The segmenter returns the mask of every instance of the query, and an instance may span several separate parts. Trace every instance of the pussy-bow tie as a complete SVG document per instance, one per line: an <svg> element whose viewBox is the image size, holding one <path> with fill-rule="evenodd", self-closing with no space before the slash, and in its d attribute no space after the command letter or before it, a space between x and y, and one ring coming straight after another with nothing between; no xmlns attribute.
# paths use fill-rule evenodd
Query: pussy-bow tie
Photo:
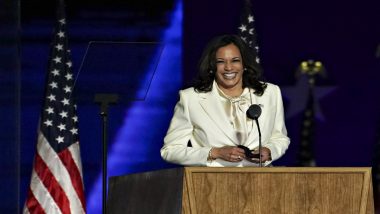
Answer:
<svg viewBox="0 0 380 214"><path fill-rule="evenodd" d="M240 111L244 113L248 110L250 102L250 95L249 93L245 93L245 94L238 97L230 98L229 99L230 102L232 106L230 107L234 106L237 107Z"/></svg>

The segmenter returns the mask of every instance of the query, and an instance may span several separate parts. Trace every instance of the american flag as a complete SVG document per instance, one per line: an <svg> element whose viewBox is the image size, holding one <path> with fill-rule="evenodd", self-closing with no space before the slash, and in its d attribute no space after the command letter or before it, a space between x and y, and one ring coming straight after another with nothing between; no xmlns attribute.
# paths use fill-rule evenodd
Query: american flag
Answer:
<svg viewBox="0 0 380 214"><path fill-rule="evenodd" d="M76 113L76 107L72 97L73 85L72 63L70 60L70 52L68 48L68 42L66 30L66 23L64 5L62 1L59 1L57 13L57 21L54 32L54 36L51 48L44 102L39 125L37 147L33 165L31 181L24 208L23 213L85 213L85 203L83 179L79 145L78 126L78 119Z"/></svg>
<svg viewBox="0 0 380 214"><path fill-rule="evenodd" d="M251 48L255 51L256 59L255 59L257 63L260 63L260 59L258 54L259 52L259 48L257 40L257 36L254 24L254 18L253 14L251 10L251 5L250 0L244 0L244 7L242 11L240 19L240 26L238 27L239 33L239 35L249 46Z"/></svg>

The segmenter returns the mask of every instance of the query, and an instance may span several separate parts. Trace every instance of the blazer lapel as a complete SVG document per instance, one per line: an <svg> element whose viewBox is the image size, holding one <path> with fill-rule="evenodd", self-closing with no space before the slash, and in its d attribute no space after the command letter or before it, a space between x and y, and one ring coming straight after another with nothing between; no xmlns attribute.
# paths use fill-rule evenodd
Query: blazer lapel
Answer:
<svg viewBox="0 0 380 214"><path fill-rule="evenodd" d="M229 119L228 118L223 108L215 87L216 86L213 86L213 90L209 93L200 93L199 95L200 99L199 102L202 107L207 114L215 124L222 132L223 133L236 144L238 144L238 140L236 134L233 129Z"/></svg>
<svg viewBox="0 0 380 214"><path fill-rule="evenodd" d="M252 121L253 123L253 127L251 131L248 136L247 141L246 139L245 145L247 145L252 144L249 142L259 141L259 134L257 126L256 121ZM253 92L253 90L250 91L252 99L251 104L256 104L260 105L261 104L259 99L258 98ZM261 129L262 122L259 117L258 121ZM252 148L251 148L249 149L254 149ZM263 107L262 105L261 107Z"/></svg>

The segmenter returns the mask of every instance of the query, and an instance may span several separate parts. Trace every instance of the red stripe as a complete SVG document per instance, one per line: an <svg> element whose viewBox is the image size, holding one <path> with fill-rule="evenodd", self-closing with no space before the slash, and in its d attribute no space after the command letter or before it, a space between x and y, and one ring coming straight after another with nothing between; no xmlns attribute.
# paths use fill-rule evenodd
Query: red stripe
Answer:
<svg viewBox="0 0 380 214"><path fill-rule="evenodd" d="M38 176L60 209L63 214L69 214L70 212L70 202L66 195L64 191L58 182L38 153L36 153L35 160L35 170Z"/></svg>
<svg viewBox="0 0 380 214"><path fill-rule="evenodd" d="M41 214L45 214L45 212L38 202L30 188L29 187L28 194L26 202L26 206L29 211L29 213L34 214L36 213Z"/></svg>
<svg viewBox="0 0 380 214"><path fill-rule="evenodd" d="M71 179L72 184L81 202L83 208L85 211L85 200L82 180L80 172L77 166L72 157L71 153L67 148L59 153L59 156L62 162L65 166L66 167Z"/></svg>

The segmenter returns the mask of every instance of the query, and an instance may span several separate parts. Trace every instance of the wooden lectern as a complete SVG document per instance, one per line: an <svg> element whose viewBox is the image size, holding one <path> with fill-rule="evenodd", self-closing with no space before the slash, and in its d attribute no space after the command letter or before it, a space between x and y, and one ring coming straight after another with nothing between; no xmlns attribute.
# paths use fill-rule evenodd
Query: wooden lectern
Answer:
<svg viewBox="0 0 380 214"><path fill-rule="evenodd" d="M371 176L371 168L364 167L356 168L282 167L253 168L249 167L241 168L186 167L120 176L110 178L108 203L107 207L108 213L159 214L181 213L186 214L233 214L237 213L252 214L260 213L271 214L374 214L374 209Z"/></svg>

